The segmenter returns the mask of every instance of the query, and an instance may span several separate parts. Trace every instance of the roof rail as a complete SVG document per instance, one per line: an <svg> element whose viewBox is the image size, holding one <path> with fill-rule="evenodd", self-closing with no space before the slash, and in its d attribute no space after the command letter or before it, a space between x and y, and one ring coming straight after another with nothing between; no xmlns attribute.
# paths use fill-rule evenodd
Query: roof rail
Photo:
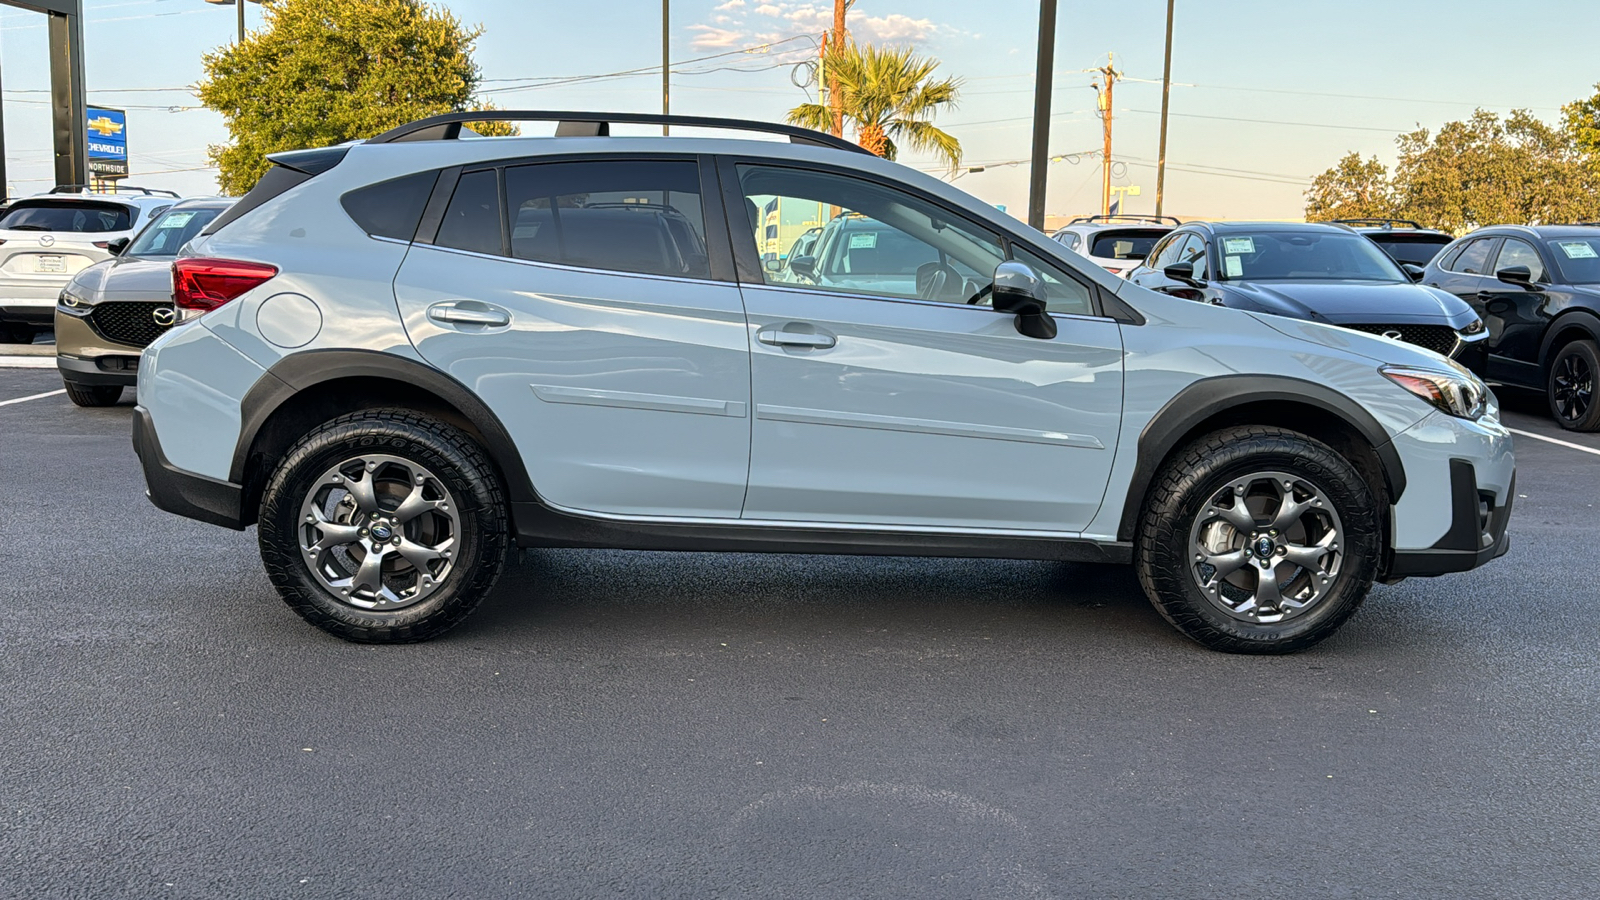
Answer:
<svg viewBox="0 0 1600 900"><path fill-rule="evenodd" d="M1345 218L1328 220L1328 224L1337 224L1362 227L1380 227L1391 228L1400 225L1419 230L1429 230L1424 226L1412 220L1375 217L1368 218Z"/></svg>
<svg viewBox="0 0 1600 900"><path fill-rule="evenodd" d="M130 185L118 185L115 191L110 193L131 192L137 192L145 196L163 195L175 198L180 198L179 194L171 190L159 189L152 189ZM107 193L96 190L94 185L74 184L54 186L48 193L53 194L82 193Z"/></svg>
<svg viewBox="0 0 1600 900"><path fill-rule="evenodd" d="M1089 224L1100 222L1127 221L1137 221L1176 226L1183 224L1177 218L1169 216L1126 214L1116 214L1102 215L1098 214L1089 216L1075 218L1069 221L1068 225Z"/></svg>
<svg viewBox="0 0 1600 900"><path fill-rule="evenodd" d="M610 123L671 125L760 132L787 136L791 142L871 154L865 148L835 136L804 128L750 120L640 113L604 113L561 111L486 110L450 113L421 119L390 130L368 140L369 145L408 141L451 140L460 139L464 123L487 121L521 122L526 121L553 121L558 123L557 136L609 136Z"/></svg>

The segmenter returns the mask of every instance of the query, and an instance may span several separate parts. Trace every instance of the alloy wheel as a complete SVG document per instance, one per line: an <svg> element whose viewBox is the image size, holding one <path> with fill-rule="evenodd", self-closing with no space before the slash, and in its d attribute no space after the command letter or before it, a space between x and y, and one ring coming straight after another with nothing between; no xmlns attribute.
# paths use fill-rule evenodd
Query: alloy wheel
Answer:
<svg viewBox="0 0 1600 900"><path fill-rule="evenodd" d="M1566 421L1577 421L1587 413L1593 398L1594 374L1586 359L1577 352L1569 352L1556 362L1552 376L1552 393L1557 414Z"/></svg>
<svg viewBox="0 0 1600 900"><path fill-rule="evenodd" d="M1339 576L1343 559L1344 533L1338 514L1323 491L1304 477L1280 471L1262 471L1232 480L1207 500L1191 527L1189 547L1192 578L1209 601L1229 617L1256 624L1271 624L1305 614L1327 596Z"/></svg>

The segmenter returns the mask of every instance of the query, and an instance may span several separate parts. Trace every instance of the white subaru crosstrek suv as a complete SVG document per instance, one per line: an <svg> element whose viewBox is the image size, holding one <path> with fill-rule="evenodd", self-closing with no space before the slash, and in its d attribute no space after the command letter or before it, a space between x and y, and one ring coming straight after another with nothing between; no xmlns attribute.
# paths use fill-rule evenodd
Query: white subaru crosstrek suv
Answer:
<svg viewBox="0 0 1600 900"><path fill-rule="evenodd" d="M117 194L97 193L81 186L62 186L44 194L15 201L0 218L0 343L30 343L39 329L50 327L61 290L83 269L116 255L152 218L178 201L176 193L124 186Z"/></svg>
<svg viewBox="0 0 1600 900"><path fill-rule="evenodd" d="M313 624L350 641L427 640L460 623L496 584L510 546L991 557L1133 563L1152 603L1180 631L1212 649L1285 653L1325 639L1359 607L1374 581L1465 571L1504 554L1515 483L1512 446L1493 397L1473 374L1429 351L1349 330L1178 300L1112 277L1039 233L949 185L825 135L780 125L674 116L472 112L424 119L358 144L281 154L258 186L196 238L174 264L175 303L185 321L149 345L140 375L133 433L152 501L165 510L239 530L256 523L266 572L291 607ZM858 213L863 227L840 246L840 271L876 271L883 248L915 240L930 251L911 279L803 284L782 280L762 264L752 214L777 203ZM792 142L689 137L611 137L611 121L773 132ZM561 119L555 136L460 140L464 121Z"/></svg>

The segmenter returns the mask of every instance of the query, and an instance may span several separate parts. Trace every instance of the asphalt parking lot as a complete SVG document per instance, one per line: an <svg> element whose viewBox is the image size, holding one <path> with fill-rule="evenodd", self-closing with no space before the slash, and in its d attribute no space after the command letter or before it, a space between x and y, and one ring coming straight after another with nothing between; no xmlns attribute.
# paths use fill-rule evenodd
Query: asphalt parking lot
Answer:
<svg viewBox="0 0 1600 900"><path fill-rule="evenodd" d="M1477 572L1375 588L1366 608L1333 640L1296 657L1248 658L1212 654L1178 636L1149 608L1129 570L1030 562L552 551L529 553L465 627L434 643L390 648L347 645L304 624L275 596L259 566L253 538L166 515L149 505L127 436L131 391L119 408L80 411L59 394L9 403L61 387L52 370L0 368L0 712L0 897L962 897L1584 897L1600 883L1600 708L1600 455L1519 435L1519 496L1510 555ZM1513 427L1600 451L1600 437L1563 434L1526 398L1507 398Z"/></svg>

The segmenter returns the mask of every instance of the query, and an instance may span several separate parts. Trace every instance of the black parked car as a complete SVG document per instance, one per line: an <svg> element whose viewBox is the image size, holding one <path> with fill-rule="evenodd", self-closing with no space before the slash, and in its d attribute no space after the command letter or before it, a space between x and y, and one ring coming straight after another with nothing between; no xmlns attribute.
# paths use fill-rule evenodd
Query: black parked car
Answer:
<svg viewBox="0 0 1600 900"><path fill-rule="evenodd" d="M1552 414L1563 427L1579 431L1600 431L1600 407L1595 398L1596 371L1600 371L1600 228L1589 225L1544 226L1493 226L1476 231L1452 244L1426 268L1424 283L1450 292L1472 306L1485 321L1488 329L1486 377L1501 383L1537 389L1546 393Z"/></svg>
<svg viewBox="0 0 1600 900"><path fill-rule="evenodd" d="M1253 223L1190 223L1173 231L1152 250L1151 256L1124 277L1143 286L1203 302L1341 326L1415 344L1456 359L1473 370L1482 369L1481 345L1487 333L1481 319L1468 304L1443 291L1414 283L1424 272L1420 267L1399 265L1372 242L1342 226L1321 224Z"/></svg>
<svg viewBox="0 0 1600 900"><path fill-rule="evenodd" d="M1426 228L1411 220L1377 218L1333 220L1330 224L1341 224L1370 239L1399 263L1426 266L1442 249L1453 241L1453 236L1445 232Z"/></svg>

